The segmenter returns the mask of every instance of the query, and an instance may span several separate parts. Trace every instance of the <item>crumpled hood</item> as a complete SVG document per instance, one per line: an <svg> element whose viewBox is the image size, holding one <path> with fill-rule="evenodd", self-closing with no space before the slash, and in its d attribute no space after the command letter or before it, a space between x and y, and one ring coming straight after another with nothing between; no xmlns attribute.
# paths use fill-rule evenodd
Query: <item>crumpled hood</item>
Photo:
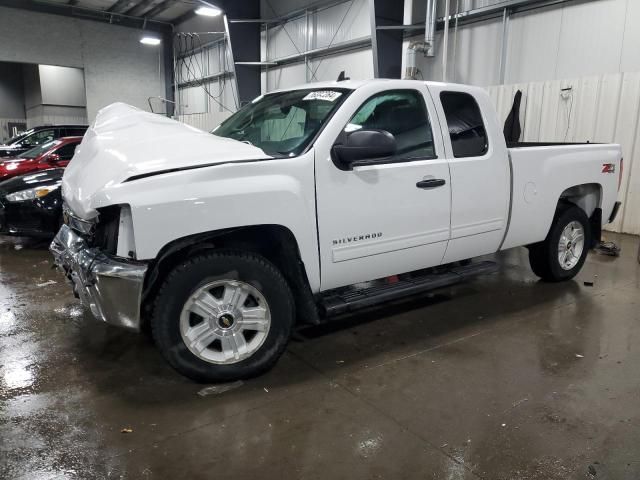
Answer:
<svg viewBox="0 0 640 480"><path fill-rule="evenodd" d="M240 160L270 158L262 150L254 146L231 139L219 137L163 116L146 112L123 103L115 103L100 110L94 123L87 131L63 177L63 197L75 214L85 218L92 218L96 213L92 203L94 196L118 185L131 177L169 170Z"/></svg>

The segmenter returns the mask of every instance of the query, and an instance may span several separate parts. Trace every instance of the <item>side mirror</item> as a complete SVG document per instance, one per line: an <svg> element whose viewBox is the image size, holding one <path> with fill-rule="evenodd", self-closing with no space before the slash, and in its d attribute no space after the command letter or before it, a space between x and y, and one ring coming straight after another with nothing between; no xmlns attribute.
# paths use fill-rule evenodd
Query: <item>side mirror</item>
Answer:
<svg viewBox="0 0 640 480"><path fill-rule="evenodd" d="M52 164L57 164L60 160L60 155L56 154L57 153L52 153L46 158L46 162Z"/></svg>
<svg viewBox="0 0 640 480"><path fill-rule="evenodd" d="M397 148L395 137L389 132L384 130L368 129L363 129L347 133L344 142L333 146L332 151L337 160L343 165L349 169L354 167L356 162L371 160L378 160L395 155Z"/></svg>

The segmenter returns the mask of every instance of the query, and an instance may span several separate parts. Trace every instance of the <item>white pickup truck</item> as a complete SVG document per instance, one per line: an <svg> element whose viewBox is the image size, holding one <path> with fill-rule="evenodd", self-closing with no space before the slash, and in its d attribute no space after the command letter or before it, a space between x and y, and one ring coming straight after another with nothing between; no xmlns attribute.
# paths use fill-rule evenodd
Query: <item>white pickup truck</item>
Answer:
<svg viewBox="0 0 640 480"><path fill-rule="evenodd" d="M335 315L458 282L470 276L494 271L495 263L469 259L519 246L528 246L532 270L545 281L569 280L580 270L603 225L615 217L622 162L619 145L575 144L519 144L508 148L488 96L483 89L460 85L402 80L322 82L267 94L255 99L210 133L118 103L102 109L83 139L62 180L65 222L51 246L57 264L72 282L75 293L99 320L132 329L149 329L167 361L181 373L199 381L223 381L256 375L273 365L283 351L295 324L320 322Z"/></svg>

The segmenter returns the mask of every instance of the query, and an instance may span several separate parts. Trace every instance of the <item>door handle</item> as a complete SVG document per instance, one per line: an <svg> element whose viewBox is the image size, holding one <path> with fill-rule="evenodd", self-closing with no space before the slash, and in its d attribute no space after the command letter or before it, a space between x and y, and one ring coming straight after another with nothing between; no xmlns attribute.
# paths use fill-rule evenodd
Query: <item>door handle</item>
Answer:
<svg viewBox="0 0 640 480"><path fill-rule="evenodd" d="M427 180L423 180L416 183L416 187L418 188L425 189L429 189L438 187L442 186L446 184L446 181L443 179L425 179Z"/></svg>

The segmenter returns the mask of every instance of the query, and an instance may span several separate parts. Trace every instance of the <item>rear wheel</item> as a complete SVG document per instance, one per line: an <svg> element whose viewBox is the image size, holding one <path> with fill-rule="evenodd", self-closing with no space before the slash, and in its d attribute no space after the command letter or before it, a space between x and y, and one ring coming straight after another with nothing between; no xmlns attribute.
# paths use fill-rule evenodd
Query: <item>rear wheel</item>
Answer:
<svg viewBox="0 0 640 480"><path fill-rule="evenodd" d="M151 322L153 336L163 355L174 368L184 375L197 381L214 382L234 380L258 375L271 367L283 352L289 338L294 318L292 294L286 281L277 268L261 256L249 253L228 251L199 255L176 267L167 277L157 295Z"/></svg>
<svg viewBox="0 0 640 480"><path fill-rule="evenodd" d="M529 259L531 267L534 273L545 281L554 282L572 279L581 269L586 259L591 239L589 221L584 211L575 205L567 204L559 207L550 230L545 240L530 247L529 252Z"/></svg>

